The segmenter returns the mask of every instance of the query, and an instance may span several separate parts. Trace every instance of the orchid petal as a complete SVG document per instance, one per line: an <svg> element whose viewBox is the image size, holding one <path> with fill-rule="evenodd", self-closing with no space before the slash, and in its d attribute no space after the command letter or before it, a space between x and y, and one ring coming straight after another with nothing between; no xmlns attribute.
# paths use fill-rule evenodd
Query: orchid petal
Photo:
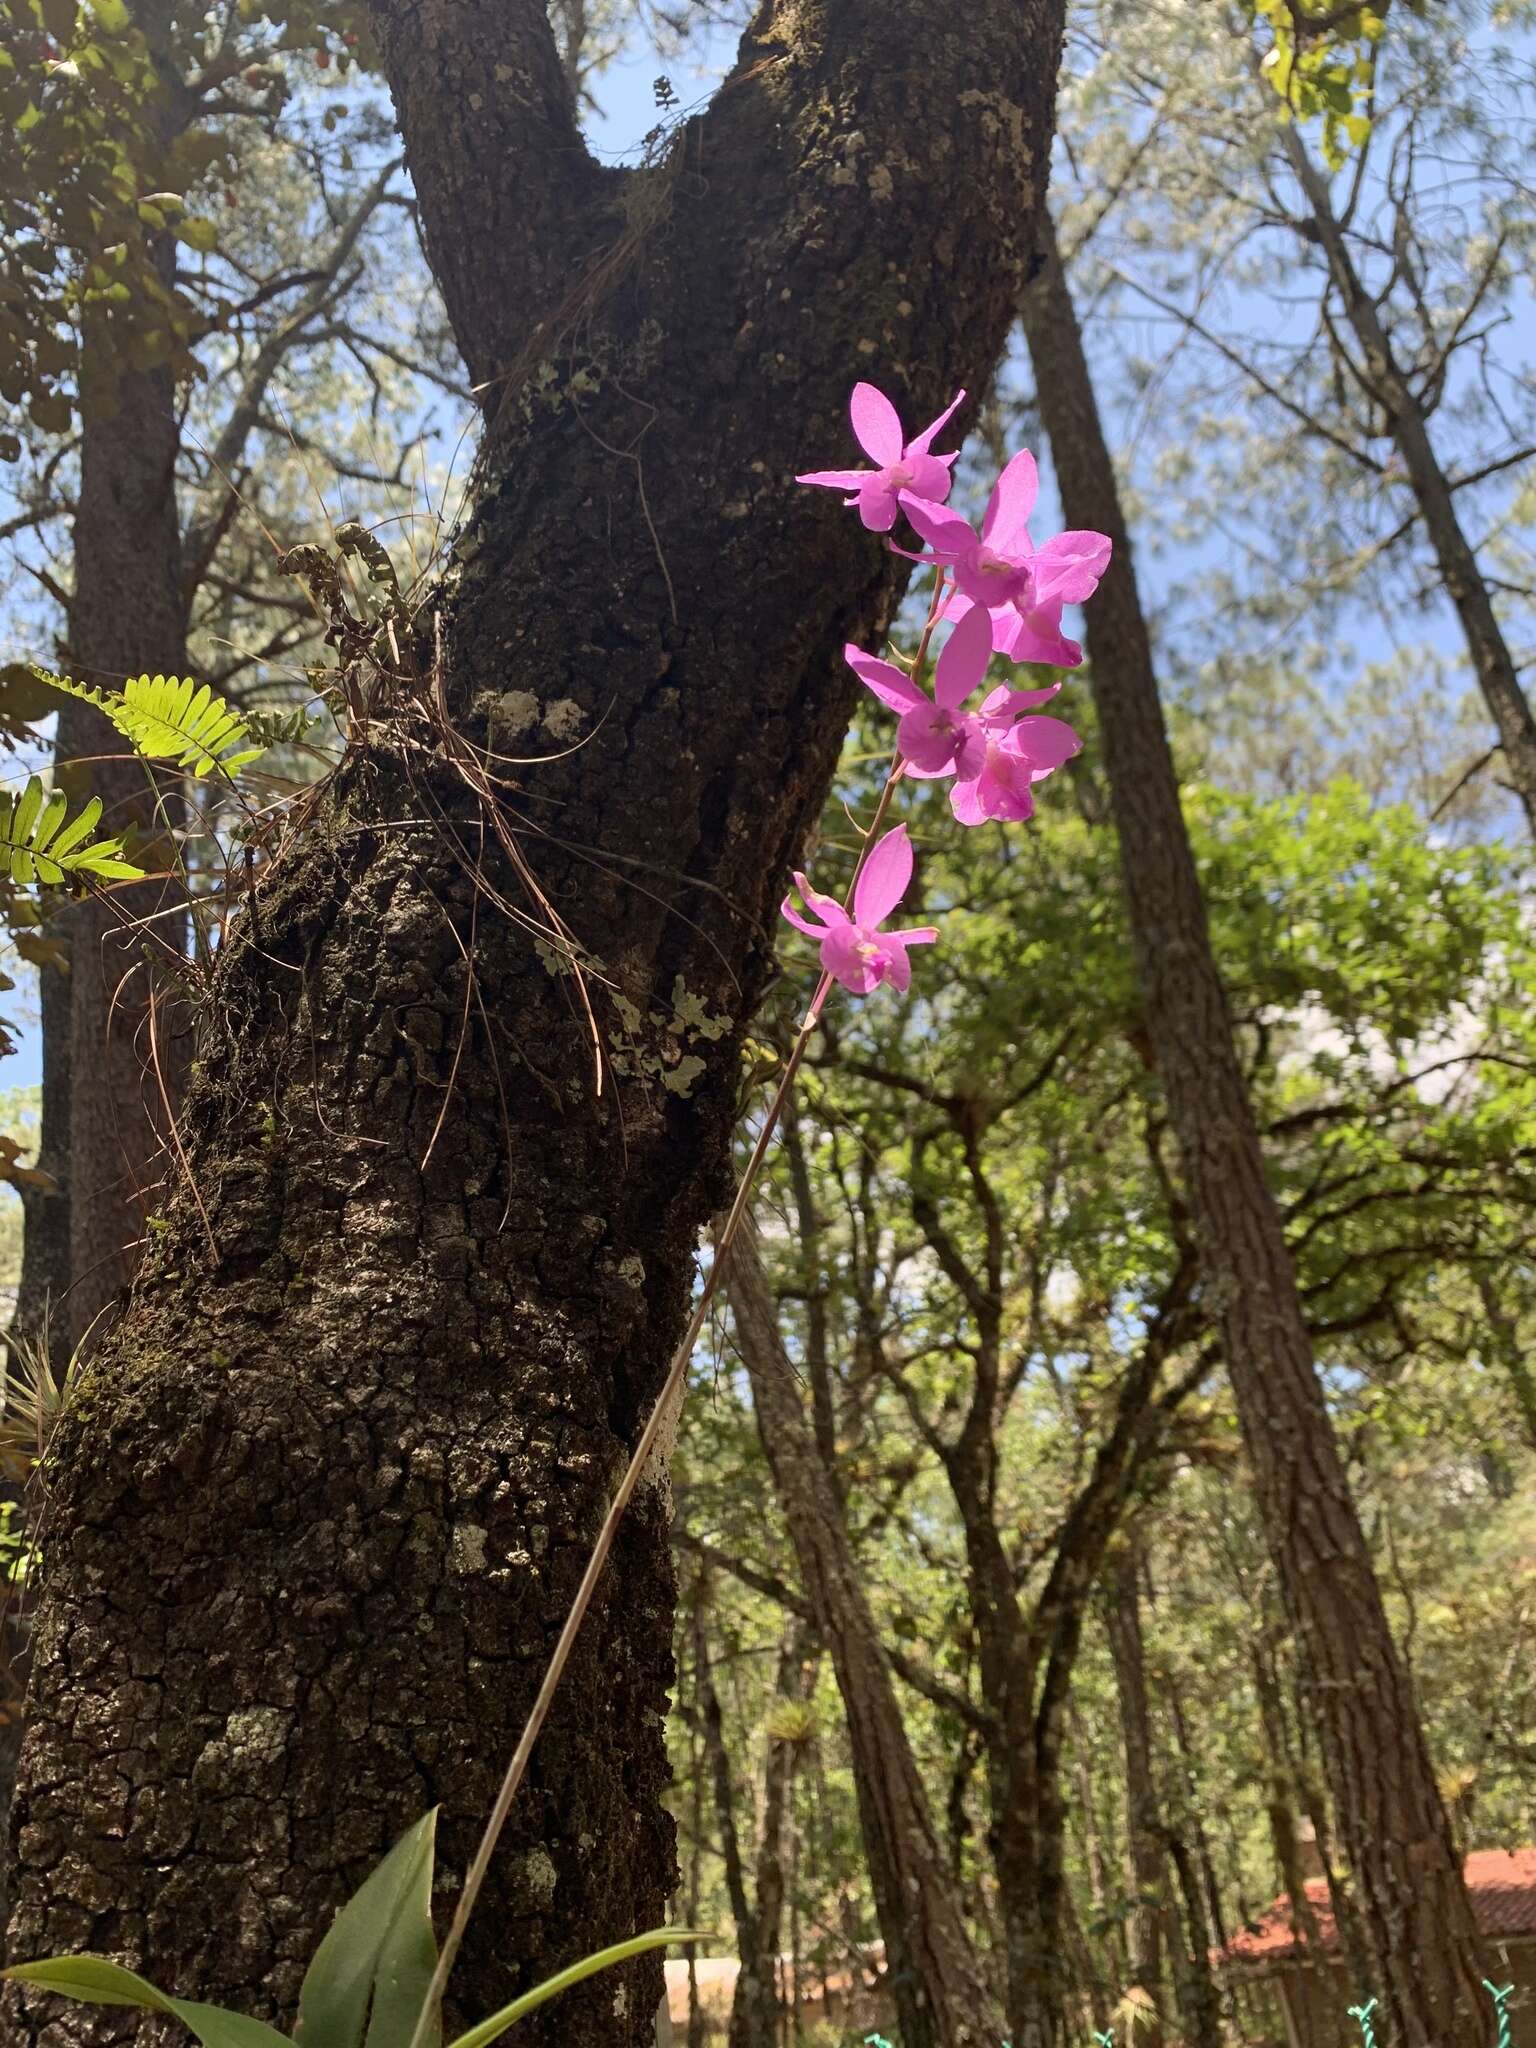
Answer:
<svg viewBox="0 0 1536 2048"><path fill-rule="evenodd" d="M1027 450L1022 450L1011 459L999 476L991 493L981 527L982 538L995 548L1005 552L1012 546L1016 535L1025 527L1038 495L1038 471L1034 456Z"/></svg>
<svg viewBox="0 0 1536 2048"><path fill-rule="evenodd" d="M950 792L950 801L953 814L960 824L967 827L975 827L988 821L988 814L982 806L978 797L979 778L955 783Z"/></svg>
<svg viewBox="0 0 1536 2048"><path fill-rule="evenodd" d="M820 941L826 937L828 927L821 925L814 925L792 908L792 897L786 896L781 905L781 916L796 929L808 936Z"/></svg>
<svg viewBox="0 0 1536 2048"><path fill-rule="evenodd" d="M898 728L898 745L908 772L918 779L930 779L951 771L955 762L957 734L947 720L941 722L937 707L925 699L921 707L914 709L903 717Z"/></svg>
<svg viewBox="0 0 1536 2048"><path fill-rule="evenodd" d="M916 682L893 664L865 652L850 643L845 648L845 659L860 679L883 703L900 712L930 707L930 699Z"/></svg>
<svg viewBox="0 0 1536 2048"><path fill-rule="evenodd" d="M910 522L922 537L930 543L941 557L951 558L974 548L976 544L974 532L965 520L904 489L900 494L901 504Z"/></svg>
<svg viewBox="0 0 1536 2048"><path fill-rule="evenodd" d="M821 966L853 994L869 994L878 985L880 977L878 965L859 950L868 940L855 926L849 926L829 933L823 940L820 952Z"/></svg>
<svg viewBox="0 0 1536 2048"><path fill-rule="evenodd" d="M868 531L888 532L895 523L899 508L897 494L884 471L869 474L859 489L857 500L861 521Z"/></svg>
<svg viewBox="0 0 1536 2048"><path fill-rule="evenodd" d="M860 490L871 473L867 470L825 470L798 474L795 478L796 483L856 491Z"/></svg>
<svg viewBox="0 0 1536 2048"><path fill-rule="evenodd" d="M1073 757L1080 749L1080 741L1074 730L1062 720L1044 715L1019 720L1000 744L1035 771L1052 770Z"/></svg>
<svg viewBox="0 0 1536 2048"><path fill-rule="evenodd" d="M1074 668L1080 665L1083 656L1080 645L1062 635L1059 627L1060 605L1033 608L1027 615L1016 611L994 614L994 643L996 650L1016 662L1028 662L1051 666Z"/></svg>
<svg viewBox="0 0 1536 2048"><path fill-rule="evenodd" d="M906 457L901 467L906 474L906 487L918 498L931 503L941 503L948 498L953 481L949 461L929 455L919 455Z"/></svg>
<svg viewBox="0 0 1536 2048"><path fill-rule="evenodd" d="M913 854L906 826L902 823L883 836L869 855L855 885L853 911L855 921L863 927L878 927L898 904L910 883L913 869Z"/></svg>
<svg viewBox="0 0 1536 2048"><path fill-rule="evenodd" d="M1011 718L1048 702L1060 693L1062 685L1059 681L1043 688L1020 690L1005 684L990 692L981 704L979 715L984 719Z"/></svg>
<svg viewBox="0 0 1536 2048"><path fill-rule="evenodd" d="M863 450L880 466L889 466L900 462L903 451L903 439L899 417L891 401L873 385L861 381L855 385L850 402L850 417L855 436Z"/></svg>
<svg viewBox="0 0 1536 2048"><path fill-rule="evenodd" d="M958 708L983 679L992 653L992 623L988 614L977 605L956 625L936 663L934 679L934 697L939 706L948 711Z"/></svg>
<svg viewBox="0 0 1536 2048"><path fill-rule="evenodd" d="M962 388L945 410L926 428L908 444L904 452L908 457L926 455L930 452L933 440L965 400L967 393Z"/></svg>
<svg viewBox="0 0 1536 2048"><path fill-rule="evenodd" d="M974 779L985 764L988 736L980 721L975 718L967 718L954 754L954 769L957 779L962 781Z"/></svg>
<svg viewBox="0 0 1536 2048"><path fill-rule="evenodd" d="M1038 599L1042 603L1056 601L1074 603L1083 602L1091 595L1110 559L1112 544L1108 536L1089 530L1070 530L1053 538L1040 549L1036 562Z"/></svg>
<svg viewBox="0 0 1536 2048"><path fill-rule="evenodd" d="M812 888L807 882L805 877L797 872L796 879L803 898L814 915L818 917L828 926L834 928L847 927L851 922L848 912L838 900Z"/></svg>

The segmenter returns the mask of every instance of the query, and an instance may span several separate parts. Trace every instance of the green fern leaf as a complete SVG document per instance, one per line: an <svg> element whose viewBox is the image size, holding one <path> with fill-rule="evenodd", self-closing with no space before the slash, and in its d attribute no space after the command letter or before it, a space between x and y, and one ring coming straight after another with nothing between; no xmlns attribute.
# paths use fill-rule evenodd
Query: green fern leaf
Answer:
<svg viewBox="0 0 1536 2048"><path fill-rule="evenodd" d="M0 872L18 885L58 886L70 879L141 880L145 871L122 858L123 841L120 835L93 841L90 837L102 815L101 799L92 797L72 821L64 823L68 799L60 792L47 793L39 777L32 776L20 797L0 793Z"/></svg>
<svg viewBox="0 0 1536 2048"><path fill-rule="evenodd" d="M93 704L104 713L142 757L172 760L201 778L217 771L230 776L259 756L264 749L247 745L251 736L243 717L205 684L199 686L193 679L145 675L129 679L118 696L38 668L32 672L65 694Z"/></svg>

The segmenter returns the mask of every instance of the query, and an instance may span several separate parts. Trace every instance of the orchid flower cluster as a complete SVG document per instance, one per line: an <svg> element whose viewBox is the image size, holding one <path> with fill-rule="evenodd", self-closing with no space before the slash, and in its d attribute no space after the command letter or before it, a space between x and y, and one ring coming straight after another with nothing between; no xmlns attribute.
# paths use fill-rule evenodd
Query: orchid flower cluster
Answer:
<svg viewBox="0 0 1536 2048"><path fill-rule="evenodd" d="M1026 820L1034 814L1033 787L1078 752L1079 740L1068 723L1038 712L1061 688L994 688L973 705L993 656L1067 670L1081 663L1081 648L1062 633L1062 610L1091 596L1110 558L1111 540L1095 531L1067 531L1036 548L1027 527L1038 492L1037 463L1026 450L1012 458L997 478L978 529L946 508L957 452L935 456L931 444L966 397L962 390L940 416L909 442L891 400L863 381L854 387L849 409L854 435L875 468L806 472L797 482L845 491L866 529L888 534L903 514L925 548L894 550L935 569L935 588L930 614L911 669L848 645L844 657L865 686L898 716L893 767L875 822L877 826L899 779L951 779L950 806L962 826ZM814 1020L831 980L862 996L886 982L901 992L910 986L909 947L937 940L937 928L882 929L910 886L914 860L906 827L900 823L865 851L847 907L794 875L808 917L786 896L781 913L794 927L819 942L823 981L811 1011ZM930 640L941 621L952 629L935 663L931 695L922 679Z"/></svg>

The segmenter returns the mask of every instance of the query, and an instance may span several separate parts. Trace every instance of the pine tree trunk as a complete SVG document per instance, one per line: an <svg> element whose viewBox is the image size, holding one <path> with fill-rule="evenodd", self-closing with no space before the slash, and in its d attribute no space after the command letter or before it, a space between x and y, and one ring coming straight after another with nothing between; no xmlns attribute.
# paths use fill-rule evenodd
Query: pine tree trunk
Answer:
<svg viewBox="0 0 1536 2048"><path fill-rule="evenodd" d="M793 1772L793 1752L787 1744L769 1741L765 1763L761 1834L755 1864L752 1908L739 1951L741 1966L734 1994L729 2027L729 2048L774 2048L779 2022L778 1966L785 1896L786 1810ZM805 1698L809 1629L797 1621L791 1625L779 1658L776 1697L795 1700Z"/></svg>
<svg viewBox="0 0 1536 2048"><path fill-rule="evenodd" d="M1161 1810L1153 1771L1151 1718L1147 1690L1136 1550L1123 1548L1111 1556L1105 1575L1104 1620L1115 1676L1123 1756L1128 1847L1136 1903L1128 1921L1130 1981L1151 1997L1161 2023L1166 2017L1164 1972L1167 1871ZM1161 2025L1148 2030L1153 2043L1160 2038Z"/></svg>
<svg viewBox="0 0 1536 2048"><path fill-rule="evenodd" d="M921 420L996 361L1016 299L1047 154L1061 20L1055 0L988 0L960 22L937 0L831 0L761 10L736 72L661 169L620 177L586 160L538 0L376 0L375 15L436 269L472 375L495 414L479 493L448 570L385 652L368 736L271 865L222 946L184 1117L193 1191L179 1183L118 1323L59 1431L57 1514L18 1796L14 1953L89 1947L123 1955L183 1992L284 2016L326 1914L410 1819L440 1801L442 1869L461 1871L687 1307L697 1229L724 1193L741 1036L763 983L784 869L823 796L852 697L841 646L889 623L901 566L834 503L791 482L807 461L844 461L847 386L872 372ZM674 1879L661 1727L671 1673L669 1513L657 1484L632 1509L510 1823L449 1992L450 2018L477 2017L556 1965L660 1918ZM654 1957L583 1986L523 2025L524 2044L648 2048L661 1971ZM6 2040L146 2044L160 2035L132 2013L87 2016L7 1987ZM583 947L606 1071L600 1096L582 986L503 904L544 925L553 904ZM464 745L520 756L516 790L492 812L465 784ZM501 827L543 894L521 883Z"/></svg>
<svg viewBox="0 0 1536 2048"><path fill-rule="evenodd" d="M757 1423L817 1629L833 1661L847 1722L865 1851L887 1954L887 1968L904 2048L994 2048L1003 2026L967 1932L960 1886L947 1860L895 1694L893 1679L850 1551L840 1503L796 1391L795 1374L778 1334L775 1306L752 1239L745 1232L737 1241L727 1280L741 1353L749 1374Z"/></svg>
<svg viewBox="0 0 1536 2048"><path fill-rule="evenodd" d="M1346 1856L1356 1876L1384 2023L1407 2048L1448 2048L1479 2025L1482 1969L1479 1943L1416 1707L1396 1649L1332 1431L1278 1207L1268 1183L1186 828L1118 492L1072 303L1052 237L1025 303L1025 326L1069 524L1110 534L1116 555L1086 613L1091 677L1149 1032L1181 1153L1206 1287L1219 1327L1262 1520L1306 1663Z"/></svg>
<svg viewBox="0 0 1536 2048"><path fill-rule="evenodd" d="M175 900L169 885L151 883L85 900L70 912L69 1174L70 1274L61 1334L66 1351L94 1325L128 1282L150 1215L162 1205L164 1101L179 1094L174 1004L164 1000L163 948L177 946L181 926L160 916ZM74 679L115 691L130 673L184 674L186 656L175 474L179 437L173 378L164 370L123 374L113 415L87 422L82 434L80 493L73 534L75 585L68 621L68 661ZM105 829L117 832L134 825L154 834L173 798L98 711L70 700L59 713L56 753L67 787L102 798Z"/></svg>

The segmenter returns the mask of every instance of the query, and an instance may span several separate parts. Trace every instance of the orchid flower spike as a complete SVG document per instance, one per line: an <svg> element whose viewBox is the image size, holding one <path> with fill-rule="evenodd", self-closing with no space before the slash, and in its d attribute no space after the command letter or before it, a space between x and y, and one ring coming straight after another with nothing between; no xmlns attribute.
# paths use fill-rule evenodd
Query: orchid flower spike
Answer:
<svg viewBox="0 0 1536 2048"><path fill-rule="evenodd" d="M872 470L831 470L798 475L797 482L850 491L846 504L857 504L863 525L871 531L889 531L896 521L901 493L910 489L925 502L943 503L951 488L951 470L959 451L940 457L930 453L932 441L967 396L962 389L942 414L910 442L904 441L900 419L891 401L873 385L861 381L854 388L849 407L855 439L877 467Z"/></svg>
<svg viewBox="0 0 1536 2048"><path fill-rule="evenodd" d="M1038 470L1032 454L1022 450L1005 466L990 495L979 533L957 515L923 499L915 489L902 489L899 500L913 526L934 552L922 558L941 562L953 571L958 593L950 615L961 600L987 608L994 615L994 645L1015 659L1051 658L1031 651L1015 652L1021 642L1070 648L1075 644L1061 640L1059 625L1061 605L1084 601L1093 592L1110 556L1111 543L1106 536L1086 530L1065 531L1036 551L1027 527L1038 492ZM1030 629L1026 637L998 613L1015 613Z"/></svg>
<svg viewBox="0 0 1536 2048"><path fill-rule="evenodd" d="M798 930L819 941L822 969L851 992L864 996L886 981L903 993L910 985L911 971L907 948L936 941L938 929L929 927L884 932L879 928L900 902L912 880L913 856L905 825L898 825L878 841L860 872L854 890L852 917L836 900L813 889L804 874L797 871L794 880L816 924L794 910L789 895L782 905L782 916Z"/></svg>

